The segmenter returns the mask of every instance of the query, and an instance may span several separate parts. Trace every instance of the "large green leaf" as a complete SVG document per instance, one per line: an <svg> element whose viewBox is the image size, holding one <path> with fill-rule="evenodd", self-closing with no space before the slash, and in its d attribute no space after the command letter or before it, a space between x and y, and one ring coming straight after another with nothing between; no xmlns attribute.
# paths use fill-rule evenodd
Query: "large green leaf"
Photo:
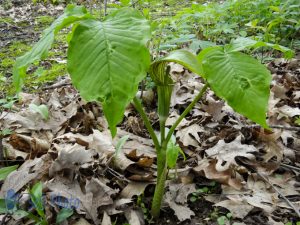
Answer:
<svg viewBox="0 0 300 225"><path fill-rule="evenodd" d="M198 57L202 62L202 67L208 83L216 95L226 100L233 109L238 112L266 128L268 128L266 121L266 113L270 90L269 89L271 78L270 72L254 58L245 54L238 52L227 52L221 47L212 47L200 53Z"/></svg>
<svg viewBox="0 0 300 225"><path fill-rule="evenodd" d="M40 40L35 44L31 50L24 55L18 58L17 59L13 69L13 78L14 84L18 92L21 90L23 83L24 78L26 74L27 67L32 63L38 60L45 58L48 54L48 52L54 40L55 35L58 31L76 21L92 17L89 15L84 7L80 6L69 5L65 10L63 15L62 15L55 20L50 27L45 30L44 31Z"/></svg>
<svg viewBox="0 0 300 225"><path fill-rule="evenodd" d="M122 121L125 108L136 94L139 82L145 77L150 63L150 54L145 45L150 38L150 27L149 23L138 11L128 8L123 8L108 16L103 22L94 20L90 20L84 21L77 26L72 37L69 44L68 55L68 70L71 76L73 84L79 90L82 97L89 101L100 101L103 106L104 113L109 124L112 136L116 135L116 125Z"/></svg>

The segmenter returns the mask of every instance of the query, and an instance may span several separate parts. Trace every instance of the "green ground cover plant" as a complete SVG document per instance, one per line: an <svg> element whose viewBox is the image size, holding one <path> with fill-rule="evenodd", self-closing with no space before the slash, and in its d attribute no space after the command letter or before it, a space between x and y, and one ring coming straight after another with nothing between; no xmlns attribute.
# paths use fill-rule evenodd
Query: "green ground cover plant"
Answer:
<svg viewBox="0 0 300 225"><path fill-rule="evenodd" d="M229 43L233 39L240 37L250 37L255 40L273 43L283 45L292 48L299 48L300 20L299 1L295 0L282 1L278 0L261 0L257 1L245 0L238 1L230 0L223 3L215 2L209 3L205 5L196 3L177 12L174 17L163 19L165 23L161 37L161 48L166 48L171 49L180 46L185 43L192 44L192 48L202 49L208 45L223 44Z"/></svg>
<svg viewBox="0 0 300 225"><path fill-rule="evenodd" d="M68 58L67 67L74 85L86 101L96 101L102 104L104 114L108 122L112 137L117 134L117 126L123 119L125 108L132 102L142 118L155 146L157 157L157 181L153 199L151 213L156 219L159 215L167 177L168 168L173 167L176 163L180 149L172 140L173 133L182 120L203 96L209 87L217 96L225 100L234 110L260 125L264 128L269 129L266 120L267 105L269 97L271 76L266 67L252 57L241 52L246 49L264 46L276 48L278 46L249 39L238 39L228 44L221 46L212 46L204 49L197 55L183 49L176 50L161 58L151 61L150 51L147 47L151 38L151 29L150 22L137 10L130 8L122 8L114 11L102 20L98 20L88 13L84 7L69 5L65 10L64 14L55 20L50 27L45 30L39 42L35 44L31 50L17 59L13 71L14 84L18 93L21 91L28 67L33 63L46 57L57 33L63 28L73 24L73 28L68 37ZM195 98L187 107L170 129L166 130L165 123L169 115L171 98L174 82L168 72L167 65L171 62L177 63L203 78L203 86ZM157 136L144 110L140 100L136 96L140 82L146 77L148 72L157 88L158 100L158 111L160 127L160 137Z"/></svg>

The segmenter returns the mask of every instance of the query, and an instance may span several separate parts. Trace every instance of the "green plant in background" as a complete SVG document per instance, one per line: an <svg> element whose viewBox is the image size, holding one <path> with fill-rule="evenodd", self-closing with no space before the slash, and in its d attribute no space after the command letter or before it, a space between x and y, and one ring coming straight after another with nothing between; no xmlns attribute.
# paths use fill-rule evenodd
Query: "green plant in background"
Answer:
<svg viewBox="0 0 300 225"><path fill-rule="evenodd" d="M300 125L300 117L298 117L297 119L296 117L295 124L297 124L299 127Z"/></svg>
<svg viewBox="0 0 300 225"><path fill-rule="evenodd" d="M52 25L44 31L42 38L32 49L23 56L17 59L13 72L14 83L18 92L20 91L29 65L37 60L46 57L56 34L59 30L73 23L74 24L72 32L69 36L68 59L68 69L74 85L79 91L82 97L89 101L97 101L102 103L104 114L108 122L111 133L114 138L117 131L116 126L122 121L126 106L132 102L141 116L154 143L157 155L157 181L152 204L151 213L154 218L159 216L165 184L169 167L174 166L180 150L171 139L176 128L183 119L203 96L208 88L212 89L216 95L225 100L235 110L263 127L269 129L266 120L266 114L271 76L268 70L255 59L239 51L262 44L255 41L246 40L234 42L224 46L215 46L204 49L197 56L186 50L177 50L162 58L157 59L151 63L149 49L145 46L150 39L150 24L136 9L124 8L115 11L102 20L95 19L82 7L68 6L64 14L54 21ZM199 90L196 97L187 107L170 129L166 131L165 122L169 115L170 103L174 82L168 72L167 67L169 62L178 63L203 78L203 88ZM158 98L158 111L160 127L160 137L157 137L140 101L136 96L139 84L146 76L148 71L157 88Z"/></svg>
<svg viewBox="0 0 300 225"><path fill-rule="evenodd" d="M177 14L172 18L168 18L164 28L164 37L161 41L162 46L171 49L180 47L184 43L191 43L194 48L196 44L202 49L208 44L223 44L228 43L233 39L240 37L250 37L255 40L285 45L291 48L296 46L299 39L300 29L300 12L299 10L300 4L298 0L290 0L286 1L276 0L257 0L259 1L243 0L237 1L233 0L229 0L222 3L209 3L205 5L194 3L189 7L179 10Z"/></svg>

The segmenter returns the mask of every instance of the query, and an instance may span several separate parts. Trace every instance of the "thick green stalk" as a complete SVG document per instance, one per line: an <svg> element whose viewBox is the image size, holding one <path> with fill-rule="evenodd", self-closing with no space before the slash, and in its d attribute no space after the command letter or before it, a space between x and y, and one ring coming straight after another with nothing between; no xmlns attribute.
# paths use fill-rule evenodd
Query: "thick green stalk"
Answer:
<svg viewBox="0 0 300 225"><path fill-rule="evenodd" d="M179 124L182 120L190 111L201 98L205 92L208 87L208 84L205 84L205 85L201 90L197 96L195 98L184 111L176 121L171 128L168 133L166 138L164 139L162 143L161 148L158 152L157 157L157 182L152 203L151 213L154 218L158 218L160 213L161 206L164 193L165 183L167 175L167 171L166 154L167 145L175 129Z"/></svg>
<svg viewBox="0 0 300 225"><path fill-rule="evenodd" d="M151 214L154 218L158 218L159 217L162 201L165 189L165 183L167 175L166 153L166 142L164 142L162 148L157 156L157 181L154 194L153 201L152 200Z"/></svg>
<svg viewBox="0 0 300 225"><path fill-rule="evenodd" d="M144 110L140 101L137 97L134 97L133 102L136 109L138 111L141 116L148 131L155 146L155 148L158 154L159 148L160 150L160 145L156 135L152 126Z"/></svg>
<svg viewBox="0 0 300 225"><path fill-rule="evenodd" d="M176 128L183 119L190 111L195 105L202 97L206 90L207 90L208 86L208 84L205 84L204 86L198 94L194 99L188 106L176 121L172 126L169 131L165 140L168 144L168 142L170 139Z"/></svg>
<svg viewBox="0 0 300 225"><path fill-rule="evenodd" d="M170 81L170 84L159 86L157 86L158 102L158 112L160 125L161 139L161 145L164 141L166 136L165 135L165 124L167 119L169 115L170 105L171 98L173 87L172 81Z"/></svg>

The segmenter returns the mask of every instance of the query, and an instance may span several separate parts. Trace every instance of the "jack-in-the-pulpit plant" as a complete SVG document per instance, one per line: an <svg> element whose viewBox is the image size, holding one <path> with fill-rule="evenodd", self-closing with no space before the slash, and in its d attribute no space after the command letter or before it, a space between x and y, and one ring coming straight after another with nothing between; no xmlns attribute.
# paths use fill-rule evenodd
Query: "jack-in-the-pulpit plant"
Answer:
<svg viewBox="0 0 300 225"><path fill-rule="evenodd" d="M73 6L68 6L63 15L56 19L52 25L44 31L42 38L28 53L17 59L13 72L14 84L19 92L21 89L27 67L35 61L46 57L57 31L73 23L73 28L68 38L68 58L67 65L73 84L79 91L81 96L88 101L97 101L101 103L113 137L115 136L117 131L116 126L122 121L125 109L131 101L141 116L154 143L157 154L157 182L152 204L151 214L158 218L160 210L168 168L175 165L180 148L171 140L176 127L202 97L208 87L212 89L216 95L225 100L236 112L240 113L263 127L268 128L266 121L266 114L271 76L268 70L254 58L238 51L240 51L255 44L251 40L235 41L228 45L211 47L203 50L197 56L185 50L177 50L172 52L167 56L150 63L150 52L146 46L150 38L150 23L136 10L129 8L123 8L115 11L101 21L93 18L83 7ZM205 84L194 99L188 106L169 130L165 129L165 122L169 115L170 101L174 82L168 73L166 67L169 62L174 62L182 65L205 80ZM142 106L141 102L136 96L139 84L145 77L148 72L157 86L158 98L158 112L160 124L160 137L158 138Z"/></svg>

